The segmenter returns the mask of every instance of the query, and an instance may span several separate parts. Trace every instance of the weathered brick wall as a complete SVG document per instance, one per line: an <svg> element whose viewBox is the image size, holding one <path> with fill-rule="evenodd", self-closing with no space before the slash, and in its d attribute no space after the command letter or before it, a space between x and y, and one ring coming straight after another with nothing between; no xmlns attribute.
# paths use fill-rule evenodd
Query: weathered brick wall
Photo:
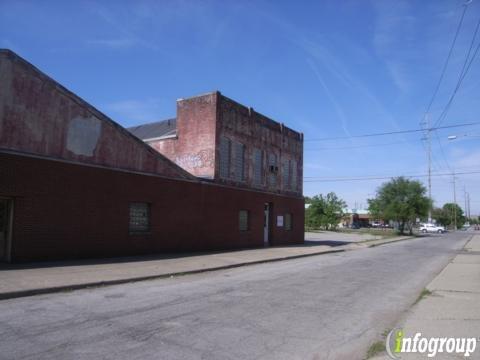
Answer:
<svg viewBox="0 0 480 360"><path fill-rule="evenodd" d="M212 184L170 179L155 176L145 175L4 153L0 153L0 196L14 199L13 256L14 261L129 255L162 252L237 248L263 246L263 212L265 203L272 203L271 229L271 244L301 243L304 239L304 203L302 199L226 187ZM130 235L128 227L130 202L147 202L151 204L151 232L144 235ZM274 226L275 217L287 213L293 213L293 231L288 231L283 228ZM241 209L250 211L250 230L241 233L238 229L238 213Z"/></svg>
<svg viewBox="0 0 480 360"><path fill-rule="evenodd" d="M194 178L186 172L133 136L127 131L94 108L22 59L10 51L0 50L0 148L74 161L111 167L165 175L178 178Z"/></svg>
<svg viewBox="0 0 480 360"><path fill-rule="evenodd" d="M236 182L232 180L218 180L221 182L238 186L243 186L298 196L302 196L303 170L303 135L288 128L282 124L276 122L253 110L235 102L227 97L221 96L219 103L219 115L217 125L217 150L220 137L224 136L234 141L238 141L246 146L245 163L246 178L244 182ZM263 161L263 185L259 187L253 184L253 152L254 148L262 150L264 154ZM294 160L296 164L296 187L294 188L282 183L282 164L283 160ZM270 185L267 179L269 174L268 163L268 154L275 154L277 158L277 165L279 169L275 186ZM293 176L290 171L289 177Z"/></svg>
<svg viewBox="0 0 480 360"><path fill-rule="evenodd" d="M149 145L173 161L178 165L190 173L198 177L212 179L214 178L215 170L215 146L217 107L218 92L199 96L186 99L178 100L177 105L177 139L169 139L151 142Z"/></svg>

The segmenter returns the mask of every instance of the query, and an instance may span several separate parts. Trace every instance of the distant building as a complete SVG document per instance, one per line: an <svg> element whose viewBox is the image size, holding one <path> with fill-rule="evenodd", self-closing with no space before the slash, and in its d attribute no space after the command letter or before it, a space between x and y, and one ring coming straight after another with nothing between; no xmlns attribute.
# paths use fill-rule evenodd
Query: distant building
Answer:
<svg viewBox="0 0 480 360"><path fill-rule="evenodd" d="M12 261L129 255L171 251L186 251L251 247L267 245L301 243L304 239L304 202L302 194L303 135L223 96L217 92L177 101L177 118L126 129L115 122L9 50L0 50L0 260Z"/></svg>
<svg viewBox="0 0 480 360"><path fill-rule="evenodd" d="M344 211L344 215L340 226L345 227L350 227L353 223L361 227L366 227L370 224L373 219L368 210L362 209L355 209L346 208Z"/></svg>

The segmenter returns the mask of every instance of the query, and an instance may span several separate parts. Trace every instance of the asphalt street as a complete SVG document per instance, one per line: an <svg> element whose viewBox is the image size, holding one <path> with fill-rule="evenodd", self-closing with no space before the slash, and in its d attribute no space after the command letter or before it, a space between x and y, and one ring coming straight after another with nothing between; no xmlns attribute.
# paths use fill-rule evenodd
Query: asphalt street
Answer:
<svg viewBox="0 0 480 360"><path fill-rule="evenodd" d="M469 238L469 233L435 235L372 248L251 266L222 271L69 292L0 301L0 359L247 359L362 359L371 343L379 339L384 331L389 330L416 299L423 288L450 260Z"/></svg>

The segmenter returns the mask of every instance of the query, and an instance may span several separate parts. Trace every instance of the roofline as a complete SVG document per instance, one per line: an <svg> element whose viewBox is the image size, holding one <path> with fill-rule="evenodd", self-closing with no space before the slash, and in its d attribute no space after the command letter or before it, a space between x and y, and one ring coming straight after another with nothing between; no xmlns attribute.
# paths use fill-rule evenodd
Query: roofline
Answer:
<svg viewBox="0 0 480 360"><path fill-rule="evenodd" d="M250 112L253 111L259 115L272 122L279 125L295 134L297 134L302 141L303 139L303 133L295 130L287 126L283 122L279 122L259 112L254 110L253 108L240 103L237 101L222 94L219 90L208 92L193 96L182 98L177 99L177 103L182 101L194 99L196 98L208 96L216 94L219 98L224 98L245 109Z"/></svg>
<svg viewBox="0 0 480 360"><path fill-rule="evenodd" d="M162 120L155 121L147 123L144 123L127 127L124 129L131 129L143 126L146 126L151 125L168 121L177 120L177 118L175 117L171 118L170 118Z"/></svg>
<svg viewBox="0 0 480 360"><path fill-rule="evenodd" d="M179 98L175 101L179 102L187 100L195 99L196 98L203 97L216 94L220 96L223 96L220 91L216 90L217 91L212 91L203 93L196 95L183 98Z"/></svg>
<svg viewBox="0 0 480 360"><path fill-rule="evenodd" d="M132 134L125 128L113 120L83 99L68 89L23 58L10 49L0 49L0 55L4 54L12 58L12 60L18 61L31 70L32 70L47 81L49 81L55 86L57 90L61 92L71 100L81 106L85 107L91 114L108 123L109 123L128 137L140 144L151 154L157 158L170 164L185 176L189 178L196 178L194 176L166 157L156 151L137 137Z"/></svg>
<svg viewBox="0 0 480 360"><path fill-rule="evenodd" d="M264 118L270 121L275 124L277 124L299 136L302 141L303 139L303 133L297 131L287 126L282 122L277 121L257 111L252 107L250 107L240 103L237 101L224 95L219 92L217 93L219 93L221 97L225 98L227 100L232 102L238 106L242 107L248 111L250 112L254 112Z"/></svg>
<svg viewBox="0 0 480 360"><path fill-rule="evenodd" d="M157 141L162 140L171 139L175 138L176 139L178 138L177 134L170 134L168 135L167 135L151 138L142 139L142 141L147 142Z"/></svg>
<svg viewBox="0 0 480 360"><path fill-rule="evenodd" d="M0 148L0 155L4 154L23 157L39 159L41 160L58 162L76 166L81 166L100 169L109 171L133 174L160 178L173 181L180 181L201 184L210 186L219 187L242 191L252 192L289 198L299 199L303 199L304 195L298 195L281 193L259 190L261 189L240 187L215 182L204 178L193 176L190 178L183 178L173 177L157 173L146 172L137 170L104 166L99 164L88 163L72 160L31 153L8 149Z"/></svg>

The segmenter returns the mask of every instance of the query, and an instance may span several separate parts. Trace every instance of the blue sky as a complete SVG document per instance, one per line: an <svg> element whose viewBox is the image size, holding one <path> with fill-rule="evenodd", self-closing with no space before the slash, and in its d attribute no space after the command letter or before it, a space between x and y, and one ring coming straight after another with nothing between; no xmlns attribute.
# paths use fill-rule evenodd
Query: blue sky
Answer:
<svg viewBox="0 0 480 360"><path fill-rule="evenodd" d="M314 141L326 137L346 137L354 135L418 128L438 80L462 11L464 0L406 1L199 1L14 1L0 0L0 48L10 48L124 126L128 126L175 116L175 99L216 90L256 110L305 134L304 193L310 195L334 191L352 207L366 206L366 200L384 180L323 181L329 179L426 174L426 154L418 133L377 137ZM434 173L480 171L480 136L480 125L436 131L432 141ZM443 81L430 113L431 122L436 121L455 86L480 14L480 1L473 0L465 14L464 22ZM442 125L480 122L480 53L462 84ZM472 214L480 214L480 174L462 174L457 176L457 198L460 205L464 205L463 186L470 193ZM437 206L453 200L452 176L433 176L433 198ZM470 135L448 142L447 135Z"/></svg>

